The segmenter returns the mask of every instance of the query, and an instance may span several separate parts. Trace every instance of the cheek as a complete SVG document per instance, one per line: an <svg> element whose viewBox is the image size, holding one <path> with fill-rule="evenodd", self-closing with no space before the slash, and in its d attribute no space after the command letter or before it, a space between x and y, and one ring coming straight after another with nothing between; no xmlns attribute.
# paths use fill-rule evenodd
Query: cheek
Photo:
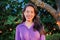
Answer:
<svg viewBox="0 0 60 40"><path fill-rule="evenodd" d="M35 15L35 14L30 15L32 16L33 19Z"/></svg>
<svg viewBox="0 0 60 40"><path fill-rule="evenodd" d="M33 19L35 15L34 11L32 14L31 12L31 16Z"/></svg>
<svg viewBox="0 0 60 40"><path fill-rule="evenodd" d="M27 16L26 15L28 14L24 13L25 19Z"/></svg>
<svg viewBox="0 0 60 40"><path fill-rule="evenodd" d="M31 20L34 18L35 14L34 13L30 14L24 13L25 18L28 20L28 19Z"/></svg>

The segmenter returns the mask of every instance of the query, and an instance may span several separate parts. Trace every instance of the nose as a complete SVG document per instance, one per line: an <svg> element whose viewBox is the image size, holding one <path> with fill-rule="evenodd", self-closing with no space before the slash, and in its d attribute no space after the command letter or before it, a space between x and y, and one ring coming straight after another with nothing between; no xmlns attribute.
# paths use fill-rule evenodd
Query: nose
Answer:
<svg viewBox="0 0 60 40"><path fill-rule="evenodd" d="M29 11L28 14L31 14L33 12Z"/></svg>
<svg viewBox="0 0 60 40"><path fill-rule="evenodd" d="M27 16L31 16L31 12L29 12L28 11Z"/></svg>

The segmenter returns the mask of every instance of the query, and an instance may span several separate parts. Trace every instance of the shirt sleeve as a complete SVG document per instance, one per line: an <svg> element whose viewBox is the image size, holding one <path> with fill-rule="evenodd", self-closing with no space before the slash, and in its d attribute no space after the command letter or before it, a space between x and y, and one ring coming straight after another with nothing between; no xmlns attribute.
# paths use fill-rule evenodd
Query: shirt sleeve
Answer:
<svg viewBox="0 0 60 40"><path fill-rule="evenodd" d="M16 27L15 39L16 40L21 40L20 35L20 33L18 27Z"/></svg>
<svg viewBox="0 0 60 40"><path fill-rule="evenodd" d="M46 40L44 32L44 27L43 25L42 32L42 33L40 37L41 40Z"/></svg>
<svg viewBox="0 0 60 40"><path fill-rule="evenodd" d="M45 40L45 35L41 35L40 39L43 40Z"/></svg>

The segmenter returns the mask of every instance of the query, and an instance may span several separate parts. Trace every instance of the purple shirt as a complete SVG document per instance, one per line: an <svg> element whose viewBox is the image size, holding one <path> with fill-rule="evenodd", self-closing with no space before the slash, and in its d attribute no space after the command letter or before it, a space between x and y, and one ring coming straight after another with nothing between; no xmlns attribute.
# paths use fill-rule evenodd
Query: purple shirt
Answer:
<svg viewBox="0 0 60 40"><path fill-rule="evenodd" d="M21 24L20 24L16 27L16 31L15 40L45 40L45 35L40 35L40 34L37 30L35 31L34 32L33 27L34 23L30 28L27 28L25 24L23 23Z"/></svg>

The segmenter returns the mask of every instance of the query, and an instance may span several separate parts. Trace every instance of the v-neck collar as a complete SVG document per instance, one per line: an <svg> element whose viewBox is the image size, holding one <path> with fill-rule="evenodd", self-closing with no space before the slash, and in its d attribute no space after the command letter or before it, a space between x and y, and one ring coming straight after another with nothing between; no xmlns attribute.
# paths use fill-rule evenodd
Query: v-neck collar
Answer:
<svg viewBox="0 0 60 40"><path fill-rule="evenodd" d="M29 29L28 27L27 27L25 23L26 22L23 23L24 25L28 30L33 28L34 24L33 22Z"/></svg>

